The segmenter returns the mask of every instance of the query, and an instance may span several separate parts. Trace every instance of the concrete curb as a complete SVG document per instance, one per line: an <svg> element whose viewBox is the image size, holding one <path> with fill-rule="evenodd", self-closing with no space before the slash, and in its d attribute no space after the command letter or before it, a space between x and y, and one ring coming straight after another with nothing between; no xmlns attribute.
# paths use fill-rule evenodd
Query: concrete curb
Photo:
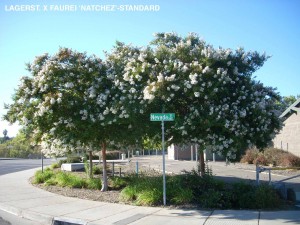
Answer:
<svg viewBox="0 0 300 225"><path fill-rule="evenodd" d="M53 217L49 215L38 213L28 210L22 210L22 209L7 205L1 204L0 202L0 210L7 212L20 217L23 218L34 221L39 222L43 224L52 224L53 222Z"/></svg>

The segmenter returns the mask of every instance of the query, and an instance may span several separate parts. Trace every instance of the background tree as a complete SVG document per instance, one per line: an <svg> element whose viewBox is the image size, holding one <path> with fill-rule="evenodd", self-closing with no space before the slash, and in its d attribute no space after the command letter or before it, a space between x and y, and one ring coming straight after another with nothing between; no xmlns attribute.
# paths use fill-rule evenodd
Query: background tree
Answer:
<svg viewBox="0 0 300 225"><path fill-rule="evenodd" d="M277 103L278 106L278 110L282 113L291 105L298 99L300 98L300 95L295 96L291 95L289 96L283 96Z"/></svg>
<svg viewBox="0 0 300 225"><path fill-rule="evenodd" d="M0 144L0 156L4 157L17 158L36 158L40 157L40 150L31 145L31 139L22 128L15 137L9 140L2 144Z"/></svg>
<svg viewBox="0 0 300 225"><path fill-rule="evenodd" d="M8 132L5 128L3 131L3 137L4 141L8 140L10 138L7 136Z"/></svg>

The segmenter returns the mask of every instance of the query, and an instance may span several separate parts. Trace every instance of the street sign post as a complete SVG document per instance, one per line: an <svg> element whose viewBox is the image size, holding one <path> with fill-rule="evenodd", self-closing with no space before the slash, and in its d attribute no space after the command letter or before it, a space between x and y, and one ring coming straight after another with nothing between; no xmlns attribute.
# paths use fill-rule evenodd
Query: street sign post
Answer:
<svg viewBox="0 0 300 225"><path fill-rule="evenodd" d="M164 132L164 121L174 121L175 119L175 113L151 113L150 116L150 121L159 122L161 122L162 130L162 147L163 165L163 202L165 206L166 204L166 184L165 167L165 157Z"/></svg>

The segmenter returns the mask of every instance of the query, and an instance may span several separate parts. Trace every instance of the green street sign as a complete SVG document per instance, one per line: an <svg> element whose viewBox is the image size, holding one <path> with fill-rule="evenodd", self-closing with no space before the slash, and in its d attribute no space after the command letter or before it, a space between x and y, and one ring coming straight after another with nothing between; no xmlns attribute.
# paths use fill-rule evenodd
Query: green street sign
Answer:
<svg viewBox="0 0 300 225"><path fill-rule="evenodd" d="M150 116L150 121L174 121L175 119L175 113L151 113Z"/></svg>

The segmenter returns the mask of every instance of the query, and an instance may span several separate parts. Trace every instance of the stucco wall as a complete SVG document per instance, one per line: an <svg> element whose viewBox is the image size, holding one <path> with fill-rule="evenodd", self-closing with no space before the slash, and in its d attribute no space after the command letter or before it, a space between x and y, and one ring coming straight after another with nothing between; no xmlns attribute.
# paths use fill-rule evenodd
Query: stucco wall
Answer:
<svg viewBox="0 0 300 225"><path fill-rule="evenodd" d="M277 148L285 150L294 154L300 157L300 113L296 114L297 113L294 113L284 121L284 126L280 133L274 138L273 143L275 148Z"/></svg>
<svg viewBox="0 0 300 225"><path fill-rule="evenodd" d="M191 160L191 159L195 160L196 158L196 152L193 146L193 150L191 150L191 145L186 145L179 147L181 146L173 145L172 145L168 147L168 158L174 160Z"/></svg>

